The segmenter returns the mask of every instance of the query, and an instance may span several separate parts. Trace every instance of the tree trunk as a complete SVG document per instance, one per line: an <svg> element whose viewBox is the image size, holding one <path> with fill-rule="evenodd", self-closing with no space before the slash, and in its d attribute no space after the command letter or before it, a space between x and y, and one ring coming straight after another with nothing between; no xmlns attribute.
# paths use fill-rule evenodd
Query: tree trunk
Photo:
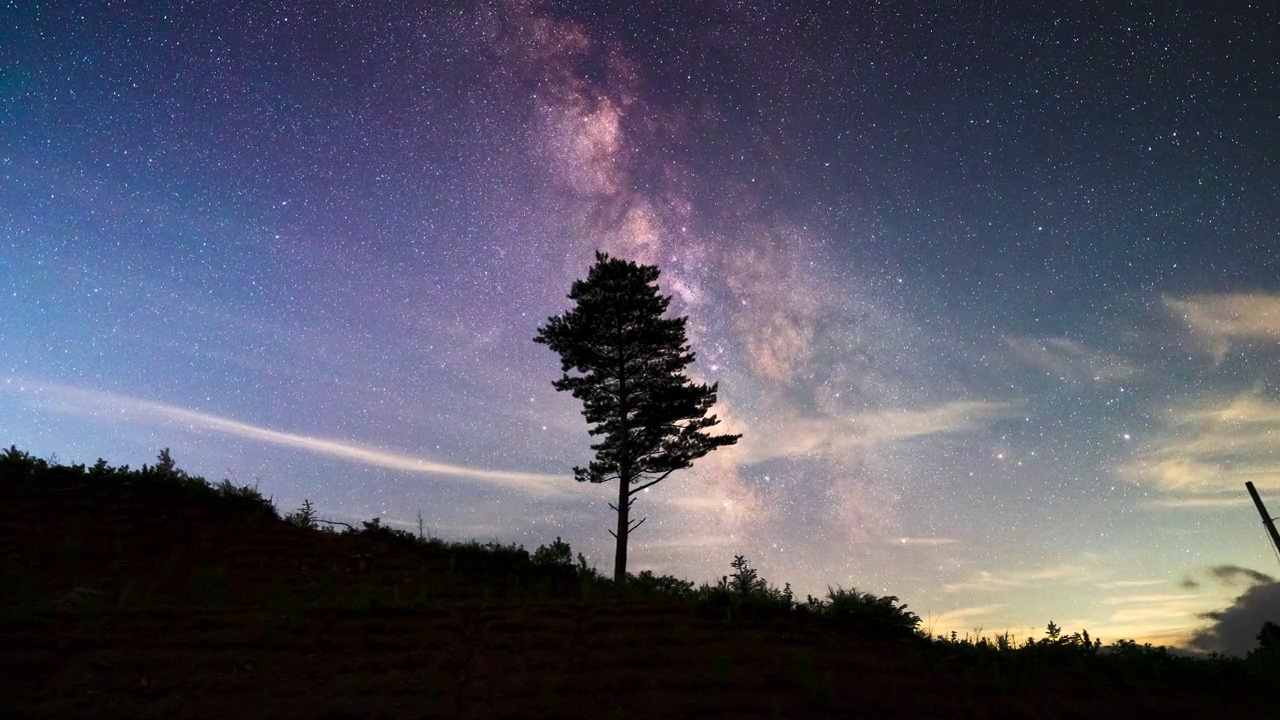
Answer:
<svg viewBox="0 0 1280 720"><path fill-rule="evenodd" d="M626 581L627 547L629 531L629 472L619 472L619 495L617 505L618 520L616 534L615 570L614 579L616 585L621 585Z"/></svg>

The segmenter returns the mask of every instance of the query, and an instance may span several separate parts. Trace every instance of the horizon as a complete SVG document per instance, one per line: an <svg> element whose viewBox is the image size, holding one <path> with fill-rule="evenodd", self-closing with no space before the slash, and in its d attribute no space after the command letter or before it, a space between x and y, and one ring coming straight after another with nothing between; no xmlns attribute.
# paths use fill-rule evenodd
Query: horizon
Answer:
<svg viewBox="0 0 1280 720"><path fill-rule="evenodd" d="M639 496L629 567L712 581L741 553L770 582L819 596L828 584L899 597L937 633L1008 630L1038 637L1050 620L1066 631L1185 647L1198 632L1202 649L1237 649L1223 618L1280 616L1279 565L1244 483L1252 480L1273 513L1280 504L1280 365L1280 136L1276 124L1276 11L1076 8L955 13L685 3L661 13L607 2L581 13L569 3L501 1L368 13L285 3L253 8L25 7L10 13L14 79L0 93L7 147L0 152L0 294L9 310L0 339L0 443L66 462L141 465L166 446L189 473L253 484L287 513L307 498L333 517L414 524L417 510L440 538L544 544L559 535L605 572L612 564L610 488L578 486L569 468L591 457L578 402L552 389L559 359L532 340L539 324L561 311L596 250L659 267L675 315L687 316L695 380L720 383L719 430L744 436Z"/></svg>

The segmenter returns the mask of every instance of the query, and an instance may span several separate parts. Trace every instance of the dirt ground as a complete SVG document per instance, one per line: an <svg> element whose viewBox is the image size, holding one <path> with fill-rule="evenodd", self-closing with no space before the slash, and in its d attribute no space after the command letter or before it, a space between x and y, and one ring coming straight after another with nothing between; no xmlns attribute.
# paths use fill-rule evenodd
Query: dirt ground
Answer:
<svg viewBox="0 0 1280 720"><path fill-rule="evenodd" d="M873 641L792 620L748 621L699 616L683 606L559 597L497 598L485 583L459 581L446 561L367 538L306 532L270 518L252 519L202 508L172 507L108 492L75 489L6 491L0 499L0 557L4 562L0 599L0 717L11 718L757 718L917 718L1280 717L1280 711L1225 688L1136 683L1117 678L1048 677L1013 679L927 658L907 641Z"/></svg>

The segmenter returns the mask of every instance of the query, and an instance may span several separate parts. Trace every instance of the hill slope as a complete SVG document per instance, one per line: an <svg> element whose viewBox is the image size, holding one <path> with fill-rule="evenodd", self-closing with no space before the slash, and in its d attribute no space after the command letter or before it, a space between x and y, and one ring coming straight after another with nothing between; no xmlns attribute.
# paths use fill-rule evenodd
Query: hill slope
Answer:
<svg viewBox="0 0 1280 720"><path fill-rule="evenodd" d="M1262 691L1276 676L1139 663L1129 666L1072 652L996 662L974 649L917 639L880 639L800 613L770 614L655 597L621 597L596 576L581 578L571 566L537 566L518 548L417 542L379 529L341 534L302 529L282 520L242 491L204 492L188 479L109 469L32 470L10 458L0 468L0 717L212 718L501 717L625 718L652 717L911 717L1036 718L1271 716Z"/></svg>

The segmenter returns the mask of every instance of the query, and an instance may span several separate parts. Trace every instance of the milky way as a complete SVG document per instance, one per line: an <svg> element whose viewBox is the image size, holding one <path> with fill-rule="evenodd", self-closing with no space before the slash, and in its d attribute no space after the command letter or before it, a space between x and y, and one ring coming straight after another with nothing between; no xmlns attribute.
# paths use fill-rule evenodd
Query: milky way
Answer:
<svg viewBox="0 0 1280 720"><path fill-rule="evenodd" d="M165 446L188 471L257 484L285 510L308 498L332 518L408 523L419 513L438 536L541 544L561 535L605 571L612 558L606 491L573 483L570 468L589 458L587 428L573 399L551 389L559 360L531 339L599 250L659 266L674 312L688 316L697 379L720 382L722 429L745 437L643 494L632 563L702 581L726 574L734 554L745 554L768 580L817 594L834 585L899 595L935 630L1033 632L1052 619L1070 631L1214 646L1202 614L1275 595L1234 582L1230 566L1277 572L1243 481L1280 503L1280 237L1280 30L1275 11L1086 8L1049 12L988 3L962 13L880 5L797 3L548 3L518 2L384 3L21 3L5 15L0 161L0 442L76 462L148 463Z"/></svg>

